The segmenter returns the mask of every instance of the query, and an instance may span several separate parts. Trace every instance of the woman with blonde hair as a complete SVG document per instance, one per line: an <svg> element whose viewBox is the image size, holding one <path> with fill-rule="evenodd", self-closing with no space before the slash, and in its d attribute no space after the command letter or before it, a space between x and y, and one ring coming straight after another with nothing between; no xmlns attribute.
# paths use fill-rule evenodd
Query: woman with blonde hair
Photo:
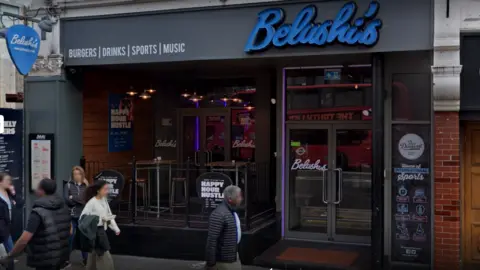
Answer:
<svg viewBox="0 0 480 270"><path fill-rule="evenodd" d="M89 184L89 183L85 176L85 172L83 168L79 166L75 166L72 168L71 175L69 181L65 184L64 191L64 198L67 204L70 208L72 220L71 227L70 247L70 251L73 251L73 244L80 216L86 204L85 199L85 192ZM88 253L82 252L82 262L84 266L86 265ZM70 262L67 262L63 268L70 266Z"/></svg>

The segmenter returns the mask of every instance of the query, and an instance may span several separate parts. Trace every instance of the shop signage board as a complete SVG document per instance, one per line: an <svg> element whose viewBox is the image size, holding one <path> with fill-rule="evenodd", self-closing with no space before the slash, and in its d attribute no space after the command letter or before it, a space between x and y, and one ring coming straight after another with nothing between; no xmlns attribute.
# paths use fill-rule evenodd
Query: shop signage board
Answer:
<svg viewBox="0 0 480 270"><path fill-rule="evenodd" d="M262 6L257 5L228 7L166 13L84 18L66 18L61 21L61 44L67 66L146 63L205 60L216 60L335 54L428 50L433 49L432 32L432 0L419 1L415 0L385 1L380 4L367 0L359 0L354 2L334 1L315 1L314 4L303 1L284 1L276 3L266 3ZM171 31L171 27L163 27L166 25L175 27L175 31ZM267 36L261 35L267 30Z"/></svg>
<svg viewBox="0 0 480 270"><path fill-rule="evenodd" d="M53 175L54 173L54 134L39 134L29 134L29 138L30 168L30 188L32 192L36 189L40 181L46 178L50 179L54 179Z"/></svg>
<svg viewBox="0 0 480 270"><path fill-rule="evenodd" d="M347 45L361 45L369 47L373 46L377 43L379 36L379 31L382 25L382 21L375 17L379 10L380 4L376 1L371 2L363 15L354 19L358 8L356 3L352 1L345 4L339 11L334 19L325 18L325 21L316 24L317 8L315 5L309 5L302 9L295 18L292 23L285 23L285 13L281 7L266 9L258 14L258 20L250 35L244 50L249 53L265 50L272 46L278 48L301 45L322 46L331 45L337 43Z"/></svg>
<svg viewBox="0 0 480 270"><path fill-rule="evenodd" d="M109 110L108 145L108 151L111 152L131 151L133 146L133 107L133 100L123 94L110 93L108 101Z"/></svg>
<svg viewBox="0 0 480 270"><path fill-rule="evenodd" d="M304 110L306 111L298 110L294 110L287 112L287 120L290 121L360 121L372 120L371 111L371 107L356 107L358 108L340 109L321 109L316 112L312 110Z"/></svg>
<svg viewBox="0 0 480 270"><path fill-rule="evenodd" d="M40 38L37 32L32 27L28 26L21 24L23 25L15 25L8 28L5 39L8 51L10 55L11 59L19 73L23 75L27 75L30 71L37 58L39 52L40 46Z"/></svg>
<svg viewBox="0 0 480 270"><path fill-rule="evenodd" d="M392 183L392 261L425 264L430 264L431 260L431 254L432 236L431 231L432 221L431 188L432 190L431 177L430 136L430 125L395 125L393 130Z"/></svg>
<svg viewBox="0 0 480 270"><path fill-rule="evenodd" d="M0 135L0 171L5 172L11 175L17 198L22 199L24 198L24 188L23 165L23 110L7 109L0 109L0 118L3 118L3 131ZM17 239L23 231L23 210L20 208L15 208L12 212L12 216L13 224L17 224L12 229L12 234L14 239Z"/></svg>
<svg viewBox="0 0 480 270"><path fill-rule="evenodd" d="M205 208L216 208L217 205L222 202L224 198L223 193L226 187L227 187L233 183L231 178L227 175L223 173L217 172L208 172L201 175L197 178L197 194L199 194L201 198L205 200Z"/></svg>
<svg viewBox="0 0 480 270"><path fill-rule="evenodd" d="M109 186L109 191L108 202L110 203L113 201L115 201L120 198L125 183L125 179L123 175L119 172L114 170L103 170L94 176L94 181L98 181L102 180L107 182Z"/></svg>

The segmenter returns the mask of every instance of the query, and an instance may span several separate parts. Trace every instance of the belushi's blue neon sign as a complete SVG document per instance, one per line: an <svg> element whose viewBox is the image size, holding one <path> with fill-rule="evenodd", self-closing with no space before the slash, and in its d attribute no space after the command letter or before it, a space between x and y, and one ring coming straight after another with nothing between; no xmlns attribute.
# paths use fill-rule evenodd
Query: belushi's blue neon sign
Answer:
<svg viewBox="0 0 480 270"><path fill-rule="evenodd" d="M335 43L339 43L349 45L361 45L369 47L374 46L377 42L379 38L379 30L382 25L382 20L375 18L379 10L380 6L377 1L372 1L363 16L353 19L357 11L357 7L356 3L352 1L345 4L339 11L334 20L327 20L321 23L314 23L317 13L317 9L315 5L308 5L299 12L292 24L288 24L284 23L285 17L284 11L280 8L271 8L261 11L258 15L258 21L250 35L244 51L248 53L265 50L272 46L279 48L283 48L288 46L303 45L323 46Z"/></svg>

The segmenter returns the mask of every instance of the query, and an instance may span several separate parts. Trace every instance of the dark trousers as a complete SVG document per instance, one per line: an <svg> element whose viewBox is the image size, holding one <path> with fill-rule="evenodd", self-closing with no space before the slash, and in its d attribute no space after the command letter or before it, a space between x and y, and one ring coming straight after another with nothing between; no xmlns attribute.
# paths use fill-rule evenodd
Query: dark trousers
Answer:
<svg viewBox="0 0 480 270"><path fill-rule="evenodd" d="M79 219L77 218L72 218L72 233L69 240L70 247L70 251L71 253L74 249L74 247L73 246L76 233L76 232L78 228ZM86 260L87 259L88 253L84 252L81 252L82 256L82 259Z"/></svg>

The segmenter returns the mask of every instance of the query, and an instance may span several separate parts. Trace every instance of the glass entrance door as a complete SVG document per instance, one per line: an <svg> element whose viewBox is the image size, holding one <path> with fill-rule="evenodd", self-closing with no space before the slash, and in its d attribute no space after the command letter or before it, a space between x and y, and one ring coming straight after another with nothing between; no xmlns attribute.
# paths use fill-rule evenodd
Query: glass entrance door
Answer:
<svg viewBox="0 0 480 270"><path fill-rule="evenodd" d="M287 166L286 170L287 182L287 237L296 238L304 238L328 241L358 243L369 243L371 228L371 168L372 164L371 145L371 130L368 125L344 124L329 124L327 125L291 125L287 132Z"/></svg>
<svg viewBox="0 0 480 270"><path fill-rule="evenodd" d="M179 159L182 163L188 160L198 167L203 169L208 163L220 161L230 160L230 145L228 139L230 136L230 121L228 109L182 109L179 115L180 129L178 130L179 152Z"/></svg>

